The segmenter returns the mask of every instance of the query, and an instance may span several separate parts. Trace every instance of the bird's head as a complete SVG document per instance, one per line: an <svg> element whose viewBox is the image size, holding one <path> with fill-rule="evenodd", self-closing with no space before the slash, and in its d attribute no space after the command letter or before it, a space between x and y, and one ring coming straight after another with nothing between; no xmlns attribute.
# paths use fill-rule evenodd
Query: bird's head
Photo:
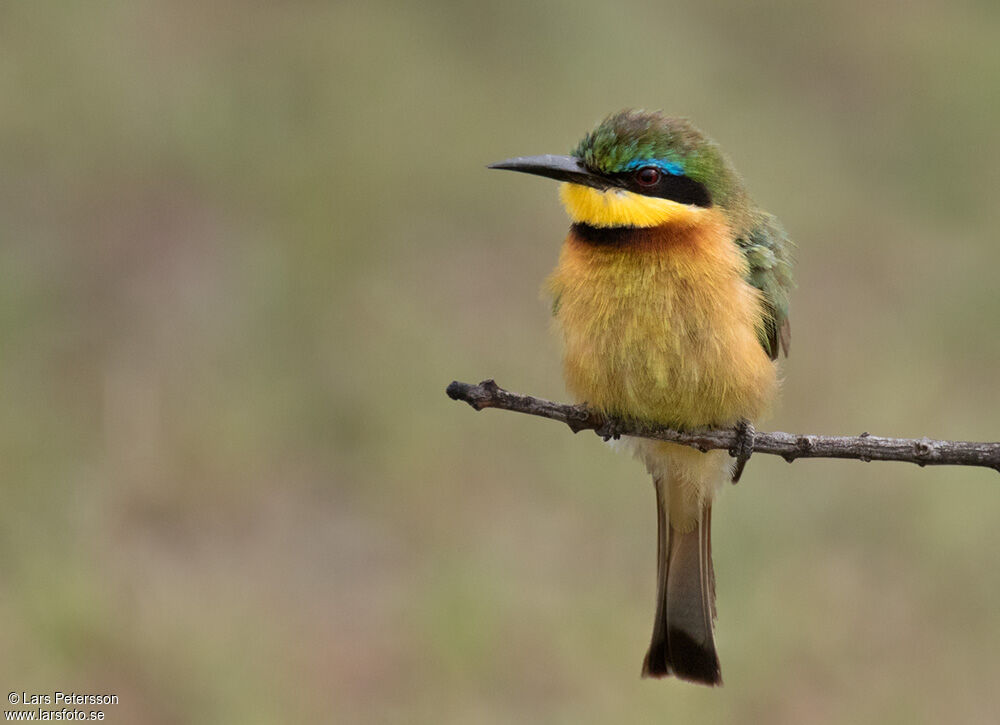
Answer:
<svg viewBox="0 0 1000 725"><path fill-rule="evenodd" d="M729 212L744 204L743 183L717 145L685 119L669 117L659 112L628 110L610 116L584 137L569 156L549 155L513 158L494 164L490 168L514 170L564 181L561 191L562 200L573 221L599 227L649 227L678 222L691 222L715 206Z"/></svg>

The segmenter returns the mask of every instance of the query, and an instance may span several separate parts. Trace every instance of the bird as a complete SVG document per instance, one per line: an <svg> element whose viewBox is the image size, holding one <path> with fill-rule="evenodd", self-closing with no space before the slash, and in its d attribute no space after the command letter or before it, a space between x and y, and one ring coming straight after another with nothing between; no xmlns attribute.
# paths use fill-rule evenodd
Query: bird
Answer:
<svg viewBox="0 0 1000 725"><path fill-rule="evenodd" d="M582 138L569 155L518 156L488 166L560 180L560 199L572 222L547 285L557 329L561 331L565 385L578 402L621 425L660 425L682 430L734 427L741 436L736 466L726 450L703 451L675 443L624 435L616 445L632 452L653 476L657 506L657 603L651 642L643 662L642 677L668 677L712 686L723 684L715 639L715 581L711 551L712 502L726 480L737 481L752 443L753 424L770 412L779 388L777 357L787 355L790 339L789 310L794 246L778 220L755 205L735 168L717 144L686 119L655 111L628 109L608 116ZM606 437L619 438L619 429L609 429Z"/></svg>

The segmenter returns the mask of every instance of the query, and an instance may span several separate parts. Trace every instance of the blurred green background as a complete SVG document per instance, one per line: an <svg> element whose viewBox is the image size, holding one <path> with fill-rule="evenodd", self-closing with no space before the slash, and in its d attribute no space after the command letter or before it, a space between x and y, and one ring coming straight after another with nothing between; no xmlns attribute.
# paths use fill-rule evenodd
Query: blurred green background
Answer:
<svg viewBox="0 0 1000 725"><path fill-rule="evenodd" d="M603 722L794 723L996 722L1000 673L1000 478L984 470L755 457L743 481L716 505L719 640L726 686L719 691L638 677L654 614L655 520L652 488L639 464L554 423L506 413L476 413L444 397L447 382L491 377L512 389L562 400L559 350L540 291L567 225L552 182L487 172L484 164L516 154L564 153L600 118L625 106L659 108L693 118L728 150L760 204L779 216L799 245L791 356L784 366L784 400L765 428L814 433L861 433L984 440L1000 436L999 288L1000 6L993 2L569 2L131 2L3 3L0 12L0 686L12 691L115 692L109 721L145 723L408 722L413 723Z"/></svg>

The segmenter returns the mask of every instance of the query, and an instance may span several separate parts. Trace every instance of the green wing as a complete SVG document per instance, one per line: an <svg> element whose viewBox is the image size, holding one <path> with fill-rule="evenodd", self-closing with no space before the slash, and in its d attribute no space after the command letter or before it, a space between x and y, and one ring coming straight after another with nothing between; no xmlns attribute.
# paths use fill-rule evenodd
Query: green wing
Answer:
<svg viewBox="0 0 1000 725"><path fill-rule="evenodd" d="M788 317L788 297L793 287L791 250L794 246L776 218L764 212L754 214L754 222L748 232L740 236L736 241L748 261L748 282L761 291L765 304L765 313L760 335L761 344L773 360L781 351L787 356L790 342L790 327Z"/></svg>

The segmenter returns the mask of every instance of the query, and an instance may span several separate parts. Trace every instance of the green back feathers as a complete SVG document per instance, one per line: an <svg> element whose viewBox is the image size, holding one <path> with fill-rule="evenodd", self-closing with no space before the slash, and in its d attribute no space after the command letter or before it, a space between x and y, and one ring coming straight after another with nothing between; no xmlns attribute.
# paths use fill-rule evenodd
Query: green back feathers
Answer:
<svg viewBox="0 0 1000 725"><path fill-rule="evenodd" d="M776 358L781 350L787 357L790 340L790 329L788 321L789 295L794 286L792 271L793 260L791 252L794 246L776 217L755 209L752 213L755 221L746 232L734 240L743 252L748 264L747 282L761 291L765 306L764 324L760 331L761 343L772 359Z"/></svg>

